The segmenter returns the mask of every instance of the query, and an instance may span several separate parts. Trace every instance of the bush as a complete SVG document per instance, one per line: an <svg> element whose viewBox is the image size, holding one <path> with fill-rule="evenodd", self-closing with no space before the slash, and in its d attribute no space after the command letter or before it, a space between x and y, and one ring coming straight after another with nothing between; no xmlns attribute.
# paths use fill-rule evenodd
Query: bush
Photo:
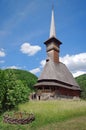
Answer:
<svg viewBox="0 0 86 130"><path fill-rule="evenodd" d="M9 70L8 73L4 71L0 71L1 75L0 73L0 111L1 113L3 109L3 111L9 110L16 107L18 104L24 102L28 100L28 95L29 97L30 90L26 84L22 84L24 83L16 77L12 70Z"/></svg>

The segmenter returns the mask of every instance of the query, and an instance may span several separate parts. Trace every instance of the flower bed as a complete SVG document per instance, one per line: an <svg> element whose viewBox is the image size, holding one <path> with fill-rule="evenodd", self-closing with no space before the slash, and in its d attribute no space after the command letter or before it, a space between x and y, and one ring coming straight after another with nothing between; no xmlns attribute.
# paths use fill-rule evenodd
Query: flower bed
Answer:
<svg viewBox="0 0 86 130"><path fill-rule="evenodd" d="M3 121L6 123L15 124L27 124L35 120L35 116L32 114L25 113L17 112L19 113L14 113L10 115L9 114L5 114L3 117Z"/></svg>

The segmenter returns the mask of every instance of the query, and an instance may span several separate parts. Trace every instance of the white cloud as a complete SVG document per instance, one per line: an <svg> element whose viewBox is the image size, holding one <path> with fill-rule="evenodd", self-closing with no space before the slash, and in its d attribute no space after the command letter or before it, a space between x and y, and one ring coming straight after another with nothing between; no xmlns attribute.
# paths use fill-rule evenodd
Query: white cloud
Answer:
<svg viewBox="0 0 86 130"><path fill-rule="evenodd" d="M40 72L41 72L41 68L43 68L46 62L46 60L42 60L40 63L40 67L30 70L31 73L36 74Z"/></svg>
<svg viewBox="0 0 86 130"><path fill-rule="evenodd" d="M86 72L82 71L78 71L72 74L74 75L72 76L76 77L80 75L85 74Z"/></svg>
<svg viewBox="0 0 86 130"><path fill-rule="evenodd" d="M46 62L46 60L43 60L40 62L41 66L39 66L43 68Z"/></svg>
<svg viewBox="0 0 86 130"><path fill-rule="evenodd" d="M1 48L0 51L0 57L5 57L6 54L5 53L3 48Z"/></svg>
<svg viewBox="0 0 86 130"><path fill-rule="evenodd" d="M32 46L32 45L29 44L31 43L25 43L21 45L21 49L20 49L22 53L27 54L29 56L31 56L35 54L42 49L41 48L41 47L37 45Z"/></svg>
<svg viewBox="0 0 86 130"><path fill-rule="evenodd" d="M84 73L86 73L86 53L79 53L81 54L71 55L67 55L63 57L60 58L61 63L62 62L67 66L74 76L75 77L80 75Z"/></svg>
<svg viewBox="0 0 86 130"><path fill-rule="evenodd" d="M15 66L14 65L12 66L7 67L7 68L14 69L21 69L21 67Z"/></svg>
<svg viewBox="0 0 86 130"><path fill-rule="evenodd" d="M40 68L36 68L29 71L34 74L35 74L39 72L40 72Z"/></svg>

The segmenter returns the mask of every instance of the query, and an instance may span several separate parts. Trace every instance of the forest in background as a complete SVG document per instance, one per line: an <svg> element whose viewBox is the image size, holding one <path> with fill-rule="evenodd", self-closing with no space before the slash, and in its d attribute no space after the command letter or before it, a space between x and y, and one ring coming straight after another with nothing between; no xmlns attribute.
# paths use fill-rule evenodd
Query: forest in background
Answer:
<svg viewBox="0 0 86 130"><path fill-rule="evenodd" d="M86 99L86 74L82 74L84 75L81 75L75 78L80 87L82 92L81 93L81 97L82 99Z"/></svg>

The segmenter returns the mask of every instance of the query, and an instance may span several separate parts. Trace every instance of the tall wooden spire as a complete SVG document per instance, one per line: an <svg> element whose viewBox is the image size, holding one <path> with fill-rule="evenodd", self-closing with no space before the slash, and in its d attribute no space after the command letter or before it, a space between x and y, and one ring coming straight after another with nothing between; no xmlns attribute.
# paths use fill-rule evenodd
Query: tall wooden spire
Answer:
<svg viewBox="0 0 86 130"><path fill-rule="evenodd" d="M54 10L52 6L52 13L51 20L50 33L50 39L52 37L56 37L56 35L55 25L54 16Z"/></svg>
<svg viewBox="0 0 86 130"><path fill-rule="evenodd" d="M54 8L52 8L51 22L50 29L50 34L49 39L45 42L46 46L46 49L48 57L54 62L60 63L59 62L59 50L60 52L59 48L61 43L56 37L56 31L55 27L54 14Z"/></svg>

